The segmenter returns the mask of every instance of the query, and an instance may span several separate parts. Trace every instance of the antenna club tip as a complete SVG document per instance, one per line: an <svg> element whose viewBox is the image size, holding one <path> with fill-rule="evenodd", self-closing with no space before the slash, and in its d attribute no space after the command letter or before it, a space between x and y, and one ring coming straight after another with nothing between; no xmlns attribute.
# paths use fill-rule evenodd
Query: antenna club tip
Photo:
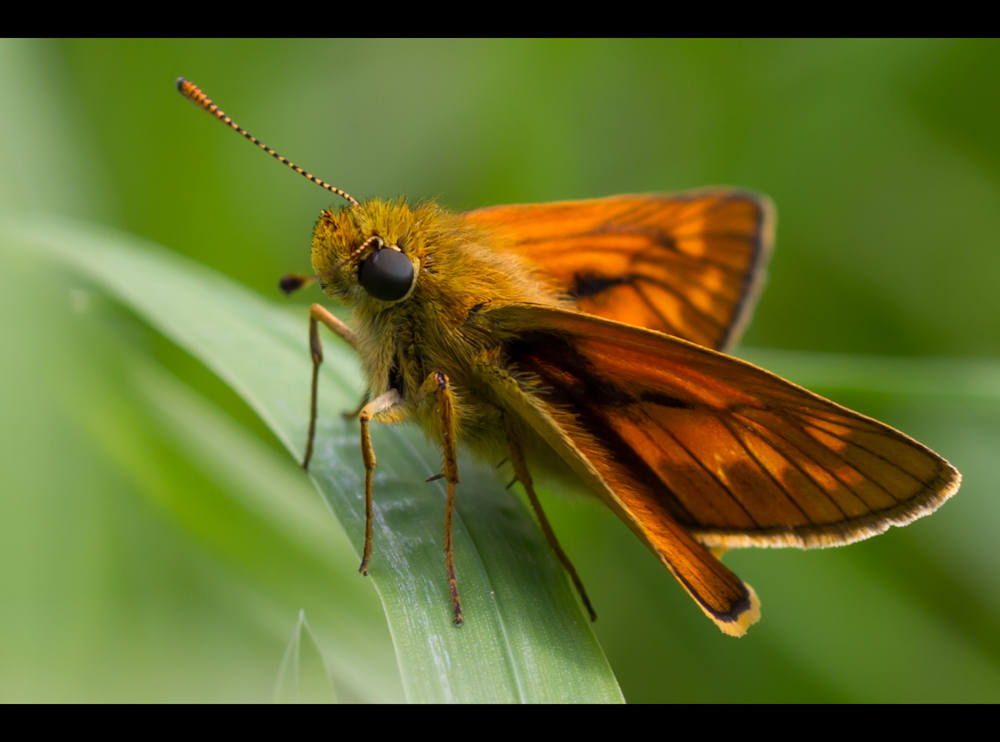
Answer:
<svg viewBox="0 0 1000 742"><path fill-rule="evenodd" d="M177 90L186 98L192 102L205 107L204 102L205 97L201 90L196 85L186 78L178 77L176 81Z"/></svg>

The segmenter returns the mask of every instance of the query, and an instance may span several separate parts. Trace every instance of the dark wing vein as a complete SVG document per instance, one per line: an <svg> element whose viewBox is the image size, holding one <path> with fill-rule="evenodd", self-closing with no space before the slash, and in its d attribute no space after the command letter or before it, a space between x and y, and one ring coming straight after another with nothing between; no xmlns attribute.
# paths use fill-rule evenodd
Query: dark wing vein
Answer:
<svg viewBox="0 0 1000 742"><path fill-rule="evenodd" d="M640 289L641 288L633 283L621 284L632 288L647 307L667 328L674 331L669 334L678 335L679 331L674 324L666 319L660 310Z"/></svg>
<svg viewBox="0 0 1000 742"><path fill-rule="evenodd" d="M737 268L678 250L666 248L654 243L653 245L642 250L633 257L632 261L638 263L645 262L666 270L694 271L709 266L725 273L728 277L742 281L745 271ZM665 254L652 251L658 248L662 248Z"/></svg>
<svg viewBox="0 0 1000 742"><path fill-rule="evenodd" d="M734 493L719 479L717 475L706 466L703 461L684 445L672 432L661 426L659 426L661 430L668 434L683 451L694 460L709 477L715 481L748 517L755 526L762 528L759 523Z"/></svg>
<svg viewBox="0 0 1000 742"><path fill-rule="evenodd" d="M778 489L792 505L795 509L799 511L808 522L813 525L817 525L810 516L791 496L783 485L774 475L769 468L764 465L742 439L738 432L734 428L733 422L724 416L720 416L719 418L723 424L729 431L747 454L754 462L760 470L768 476Z"/></svg>
<svg viewBox="0 0 1000 742"><path fill-rule="evenodd" d="M702 256L693 256L678 249L671 238L668 243L654 240L654 244L672 254L683 257L704 265L710 265L740 278L744 278L745 270L733 267L721 262ZM525 245L578 241L588 237L598 237L601 233L598 229L585 232L565 235L557 235L533 238L525 238L517 240L516 244ZM622 250L600 246L588 248L578 244L567 248L550 248L550 252L559 250L577 253L583 250L602 252L618 252ZM646 229L634 229L630 230L618 229L606 231L622 234L643 234Z"/></svg>
<svg viewBox="0 0 1000 742"><path fill-rule="evenodd" d="M871 511L876 512L884 509L871 504L856 490L834 471L831 471L828 467L808 454L778 431L762 426L766 430L778 436L794 449L801 452L821 469L840 483ZM883 487L848 462L844 461L845 465L849 466L867 481L871 483L879 489L885 491ZM820 442L810 437L810 440L822 449L836 457L836 453L827 448ZM788 418L775 412L776 415L793 428L797 428L795 424L790 422ZM899 500L890 493L886 493L898 504ZM801 431L808 436L807 432Z"/></svg>
<svg viewBox="0 0 1000 742"><path fill-rule="evenodd" d="M933 487L933 482L926 482L914 472L904 469L898 464L886 458L881 454L865 446L858 440L843 437L835 431L808 423L809 427L818 428L823 432L842 441L846 444L851 445L883 461L925 487ZM864 428L823 418L827 422L838 426L847 428L866 435L879 436L882 432L872 427ZM922 453L919 447L913 445L913 443L905 439L896 439L882 435L889 440L897 442L918 453Z"/></svg>
<svg viewBox="0 0 1000 742"><path fill-rule="evenodd" d="M641 280L654 285L673 295L679 299L682 303L707 321L713 326L718 329L723 329L723 325L704 311L691 302L689 298L672 287L658 280L639 274L631 274L629 278L633 281Z"/></svg>
<svg viewBox="0 0 1000 742"><path fill-rule="evenodd" d="M842 438L834 433L820 429L823 432L836 438L847 445L862 451L879 460L889 465L925 488L933 487L932 483L925 482L912 472L907 471L894 462L890 461L880 454L870 450L856 441L846 438ZM891 492L879 485L884 490L895 500L899 503L903 503L907 500L901 500ZM873 482L878 483L875 479L869 476L868 479ZM815 426L807 425L812 428L817 429Z"/></svg>
<svg viewBox="0 0 1000 742"><path fill-rule="evenodd" d="M814 484L819 492L846 518L852 518L812 475L798 464L793 457L782 454L783 458L788 462L806 478ZM774 440L768 441L756 429L761 428L769 432L773 431L750 419L739 416L753 428L753 432L765 442L780 453L780 449L774 445ZM826 470L820 463L779 434L776 434L793 450L800 453L821 469ZM864 500L852 491L859 500L864 504Z"/></svg>

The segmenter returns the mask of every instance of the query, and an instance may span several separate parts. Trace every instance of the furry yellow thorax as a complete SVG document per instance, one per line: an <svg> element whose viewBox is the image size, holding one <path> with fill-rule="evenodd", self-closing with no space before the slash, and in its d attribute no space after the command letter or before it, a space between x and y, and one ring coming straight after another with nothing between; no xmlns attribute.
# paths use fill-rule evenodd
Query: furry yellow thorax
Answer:
<svg viewBox="0 0 1000 742"><path fill-rule="evenodd" d="M312 244L312 263L327 295L352 309L360 356L372 393L379 394L391 387L400 389L404 396L420 387L429 372L444 371L460 389L476 385L469 376L475 357L494 348L502 339L494 328L481 327L476 321L476 311L490 304L520 302L561 306L565 300L547 278L538 273L531 263L497 242L493 235L469 224L462 216L447 211L431 201L411 206L402 199L393 202L374 198L355 207L323 211L316 226ZM384 301L371 297L358 281L358 267L375 246L356 252L371 237L380 237L385 248L396 247L414 263L415 283L410 294L397 302Z"/></svg>

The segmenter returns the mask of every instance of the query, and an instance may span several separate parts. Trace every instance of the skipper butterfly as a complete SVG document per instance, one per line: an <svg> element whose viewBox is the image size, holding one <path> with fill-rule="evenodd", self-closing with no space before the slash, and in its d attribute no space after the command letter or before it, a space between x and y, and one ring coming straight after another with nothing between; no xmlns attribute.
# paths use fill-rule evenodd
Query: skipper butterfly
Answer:
<svg viewBox="0 0 1000 742"><path fill-rule="evenodd" d="M531 472L561 470L581 480L633 530L723 632L741 636L760 616L756 593L718 560L722 551L738 546L826 548L862 540L930 513L958 490L961 476L946 460L902 433L722 352L737 341L754 308L774 239L775 213L767 197L733 188L712 188L681 194L628 195L582 201L491 207L455 215L431 202L418 205L374 199L362 203L292 164L239 127L193 84L181 78L179 92L288 166L347 201L349 206L321 213L311 242L314 276L288 275L280 283L286 293L318 280L326 295L353 309L353 331L319 304L311 306L309 335L313 364L310 425L303 468L308 468L314 446L321 323L358 351L370 395L359 409L367 520L361 572L366 575L372 552L372 475L376 464L369 424L415 422L442 448L447 493L444 548L455 624L463 619L453 555L452 516L459 477L455 449L460 444L489 461L506 460L522 485L549 543L571 578L593 620L596 616L572 563L558 543L536 496Z"/></svg>

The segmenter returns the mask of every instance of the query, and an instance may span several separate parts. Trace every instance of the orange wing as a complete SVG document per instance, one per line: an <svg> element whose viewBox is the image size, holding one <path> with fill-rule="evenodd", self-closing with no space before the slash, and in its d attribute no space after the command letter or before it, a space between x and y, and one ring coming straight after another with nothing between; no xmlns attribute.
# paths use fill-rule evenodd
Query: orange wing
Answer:
<svg viewBox="0 0 1000 742"><path fill-rule="evenodd" d="M501 245L523 254L555 280L562 291L576 298L580 311L677 336L717 350L735 345L749 319L762 285L774 233L774 211L767 197L734 189L715 188L674 195L631 195L583 201L489 207L465 213L464 218L492 233Z"/></svg>
<svg viewBox="0 0 1000 742"><path fill-rule="evenodd" d="M715 622L730 633L741 633L752 619L753 591L740 592L741 582L701 547L788 546L808 548L840 545L863 539L932 512L958 489L961 476L947 461L902 433L827 400L743 361L661 334L575 312L530 305L509 305L485 311L485 316L516 338L506 348L507 364L525 399L516 407L656 553Z"/></svg>

